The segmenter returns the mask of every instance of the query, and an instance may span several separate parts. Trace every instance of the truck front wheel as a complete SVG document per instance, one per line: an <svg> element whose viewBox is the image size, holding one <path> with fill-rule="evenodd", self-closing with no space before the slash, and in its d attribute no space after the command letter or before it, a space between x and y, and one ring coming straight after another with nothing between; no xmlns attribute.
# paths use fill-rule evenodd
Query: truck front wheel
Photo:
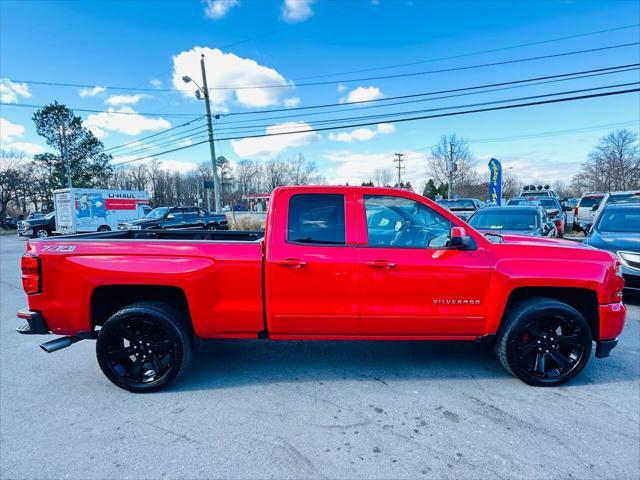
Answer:
<svg viewBox="0 0 640 480"><path fill-rule="evenodd" d="M566 303L550 298L531 298L515 303L506 314L496 346L496 355L505 369L529 385L540 386L554 386L567 382L579 374L589 361L592 345L592 338L589 326L582 314Z"/></svg>
<svg viewBox="0 0 640 480"><path fill-rule="evenodd" d="M190 359L193 346L193 336L185 324L183 316L175 309L160 302L140 302L121 309L106 321L99 332L96 345L96 353L100 367L109 380L117 386L135 393L151 392L166 387L184 371Z"/></svg>

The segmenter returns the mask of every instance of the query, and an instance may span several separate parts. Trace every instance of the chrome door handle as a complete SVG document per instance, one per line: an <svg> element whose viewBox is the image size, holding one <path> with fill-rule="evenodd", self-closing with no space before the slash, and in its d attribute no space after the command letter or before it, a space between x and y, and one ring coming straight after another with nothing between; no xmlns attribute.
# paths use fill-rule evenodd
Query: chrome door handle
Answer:
<svg viewBox="0 0 640 480"><path fill-rule="evenodd" d="M366 265L371 268L382 269L387 269L387 270L395 267L397 265L394 263L383 260L375 260L377 261L366 262Z"/></svg>
<svg viewBox="0 0 640 480"><path fill-rule="evenodd" d="M278 260L274 262L275 264L283 267L294 268L300 268L306 265L306 262L300 260L295 258L289 258L282 260Z"/></svg>

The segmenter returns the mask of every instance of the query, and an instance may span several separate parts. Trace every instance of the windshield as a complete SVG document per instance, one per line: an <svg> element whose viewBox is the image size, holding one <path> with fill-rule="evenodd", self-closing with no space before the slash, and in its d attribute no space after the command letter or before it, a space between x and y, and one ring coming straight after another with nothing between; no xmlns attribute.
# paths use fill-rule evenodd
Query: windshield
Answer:
<svg viewBox="0 0 640 480"><path fill-rule="evenodd" d="M626 203L640 203L640 192L634 192L636 193L620 194L614 194L610 195L607 203L613 204Z"/></svg>
<svg viewBox="0 0 640 480"><path fill-rule="evenodd" d="M539 199L531 200L533 199L523 198L513 198L513 199L508 200L507 205L540 205L541 203Z"/></svg>
<svg viewBox="0 0 640 480"><path fill-rule="evenodd" d="M527 231L537 229L539 225L538 216L535 211L506 211L479 211L469 220L469 224L475 228L485 230L520 230Z"/></svg>
<svg viewBox="0 0 640 480"><path fill-rule="evenodd" d="M630 209L605 209L600 218L597 229L598 231L609 232L640 233L640 209L636 208Z"/></svg>
<svg viewBox="0 0 640 480"><path fill-rule="evenodd" d="M50 212L50 213L44 216L45 217L43 218L48 220L54 217L55 215L55 210L54 212Z"/></svg>
<svg viewBox="0 0 640 480"><path fill-rule="evenodd" d="M601 201L602 197L598 197L583 197L580 201L578 206L581 207L593 207L593 205L597 204Z"/></svg>
<svg viewBox="0 0 640 480"><path fill-rule="evenodd" d="M451 211L460 210L475 210L475 205L473 201L469 199L460 199L456 200L441 200L437 203L447 206Z"/></svg>
<svg viewBox="0 0 640 480"><path fill-rule="evenodd" d="M152 219L158 219L163 218L166 214L168 210L168 207L159 207L161 208L156 208L154 209L145 216L145 218Z"/></svg>

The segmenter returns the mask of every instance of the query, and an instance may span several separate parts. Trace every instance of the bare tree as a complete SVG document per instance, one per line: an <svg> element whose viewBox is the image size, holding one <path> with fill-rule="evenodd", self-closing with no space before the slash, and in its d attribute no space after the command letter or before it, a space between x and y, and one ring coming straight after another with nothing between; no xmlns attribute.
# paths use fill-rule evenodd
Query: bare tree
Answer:
<svg viewBox="0 0 640 480"><path fill-rule="evenodd" d="M300 153L288 160L289 168L290 185L307 185L318 180L317 171L317 167L313 161L309 161Z"/></svg>
<svg viewBox="0 0 640 480"><path fill-rule="evenodd" d="M17 200L24 183L26 169L24 159L24 152L9 150L2 150L0 153L0 224L3 228L7 228L6 222L7 210L8 204L12 201Z"/></svg>
<svg viewBox="0 0 640 480"><path fill-rule="evenodd" d="M452 176L452 190L463 188L468 185L472 185L478 183L478 175L474 168L476 163L470 151L466 140L455 135L455 134L442 136L438 144L432 148L427 160L428 173L430 177L440 184L449 184L449 177L448 164L452 161L455 166L455 170Z"/></svg>
<svg viewBox="0 0 640 480"><path fill-rule="evenodd" d="M264 185L267 191L271 191L279 186L287 185L289 181L289 171L288 164L278 159L268 160L264 165Z"/></svg>
<svg viewBox="0 0 640 480"><path fill-rule="evenodd" d="M614 131L603 137L590 153L587 160L582 166L581 172L573 178L572 187L585 191L605 191L626 190L640 188L640 149L638 145L638 136L629 130L624 129Z"/></svg>
<svg viewBox="0 0 640 480"><path fill-rule="evenodd" d="M374 171L373 180L376 186L382 187L389 186L393 178L393 171L389 168L379 168Z"/></svg>

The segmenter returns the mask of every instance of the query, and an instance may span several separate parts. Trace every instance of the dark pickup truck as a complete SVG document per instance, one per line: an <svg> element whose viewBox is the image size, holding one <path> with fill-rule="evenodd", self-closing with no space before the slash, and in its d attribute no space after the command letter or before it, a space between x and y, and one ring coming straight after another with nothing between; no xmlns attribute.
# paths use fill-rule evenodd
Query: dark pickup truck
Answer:
<svg viewBox="0 0 640 480"><path fill-rule="evenodd" d="M228 222L225 214L214 214L198 207L160 207L154 209L142 218L128 222L118 223L118 230L172 229L195 229L218 230L229 230Z"/></svg>

